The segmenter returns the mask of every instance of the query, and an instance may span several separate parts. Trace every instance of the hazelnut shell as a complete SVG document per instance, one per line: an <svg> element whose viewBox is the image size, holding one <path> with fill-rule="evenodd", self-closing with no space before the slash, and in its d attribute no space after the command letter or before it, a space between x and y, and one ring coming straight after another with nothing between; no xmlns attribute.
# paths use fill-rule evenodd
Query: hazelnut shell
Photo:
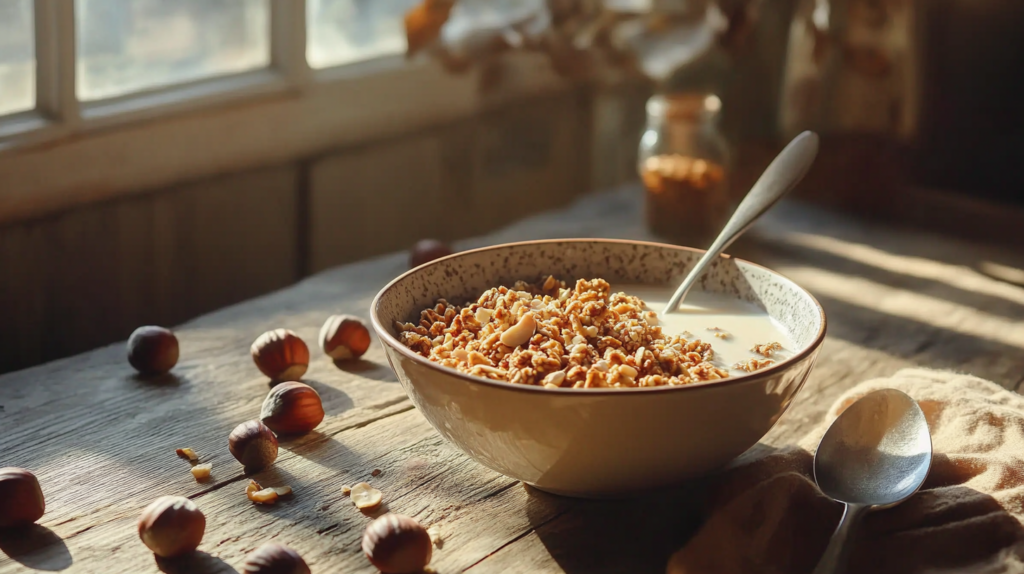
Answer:
<svg viewBox="0 0 1024 574"><path fill-rule="evenodd" d="M206 520L204 515L190 499L176 496L164 496L156 500L145 509L139 519L138 528L140 538L147 547L157 555L166 558L170 558L195 551L201 542L205 531Z"/></svg>
<svg viewBox="0 0 1024 574"><path fill-rule="evenodd" d="M270 465L276 460L278 453L278 441L272 430L260 421L248 421L237 426L231 433L228 440L230 453L248 470L259 470Z"/></svg>
<svg viewBox="0 0 1024 574"><path fill-rule="evenodd" d="M147 375L156 375L168 372L175 366L179 358L179 344L177 338L170 330L157 326L143 326L135 330L128 339L127 346L127 358L132 367L142 374Z"/></svg>
<svg viewBox="0 0 1024 574"><path fill-rule="evenodd" d="M37 478L28 470L14 467L0 468L0 528L5 528L32 524L41 518L45 511L45 500Z"/></svg>
<svg viewBox="0 0 1024 574"><path fill-rule="evenodd" d="M309 349L305 342L292 331L285 329L277 329L263 333L255 340L250 349L254 361L259 370L274 381L297 380L303 376L307 370L310 358Z"/></svg>
<svg viewBox="0 0 1024 574"><path fill-rule="evenodd" d="M297 552L286 546L274 543L267 543L254 550L246 557L242 570L243 574L311 574L309 567Z"/></svg>
<svg viewBox="0 0 1024 574"><path fill-rule="evenodd" d="M421 572L430 562L432 555L432 544L429 534L416 520L407 516L389 513L377 518L367 526L362 541L362 548L369 561L382 572L388 574L409 574Z"/></svg>
<svg viewBox="0 0 1024 574"><path fill-rule="evenodd" d="M440 241L433 239L425 239L416 243L411 250L410 261L410 267L417 267L424 264L439 258L447 256L453 253L452 249L446 244Z"/></svg>
<svg viewBox="0 0 1024 574"><path fill-rule="evenodd" d="M325 354L336 360L348 360L360 357L367 351L371 343L370 333L364 322L357 317L349 315L333 315L327 319L320 332L319 340L320 346Z"/></svg>
<svg viewBox="0 0 1024 574"><path fill-rule="evenodd" d="M285 382L274 387L268 394L262 406L260 418L263 423L277 434L297 434L312 431L323 419L325 414L320 396L311 386L298 382Z"/></svg>

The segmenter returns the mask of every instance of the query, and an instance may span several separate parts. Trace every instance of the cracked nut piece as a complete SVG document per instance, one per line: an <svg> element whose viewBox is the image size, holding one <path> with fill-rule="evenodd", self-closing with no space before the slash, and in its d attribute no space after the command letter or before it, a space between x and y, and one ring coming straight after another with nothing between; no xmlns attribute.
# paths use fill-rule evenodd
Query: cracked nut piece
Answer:
<svg viewBox="0 0 1024 574"><path fill-rule="evenodd" d="M402 515L389 513L374 520L366 528L362 541L362 548L369 561L382 572L388 574L410 574L420 572L429 564L432 556L432 541L426 530L413 518Z"/></svg>
<svg viewBox="0 0 1024 574"><path fill-rule="evenodd" d="M168 329L157 326L143 326L135 330L130 336L127 342L127 358L132 367L142 374L147 375L158 375L170 371L175 365L179 358L179 345L176 336Z"/></svg>
<svg viewBox="0 0 1024 574"><path fill-rule="evenodd" d="M275 489L271 488L267 488L248 494L248 499L255 503L267 505L275 503L279 497Z"/></svg>
<svg viewBox="0 0 1024 574"><path fill-rule="evenodd" d="M444 542L444 538L441 530L438 525L433 525L426 530L434 546L438 548L442 547Z"/></svg>
<svg viewBox="0 0 1024 574"><path fill-rule="evenodd" d="M247 497L254 493L258 491L263 490L263 488L258 482L254 480L250 480L247 486L246 491Z"/></svg>
<svg viewBox="0 0 1024 574"><path fill-rule="evenodd" d="M365 482L361 482L351 487L350 496L355 506L361 509L366 509L373 508L381 504L382 500L382 493Z"/></svg>
<svg viewBox="0 0 1024 574"><path fill-rule="evenodd" d="M194 450L190 448L184 448L182 449L176 449L176 454L180 457L192 461L197 461L198 457Z"/></svg>
<svg viewBox="0 0 1024 574"><path fill-rule="evenodd" d="M207 463L205 464L197 464L191 468L191 472L198 483L209 479L212 471L212 463Z"/></svg>
<svg viewBox="0 0 1024 574"><path fill-rule="evenodd" d="M514 348L523 345L528 342L535 332L537 324L532 312L526 312L519 320L516 324L509 328L501 334L500 340L503 345Z"/></svg>
<svg viewBox="0 0 1024 574"><path fill-rule="evenodd" d="M143 511L138 524L139 535L144 544L157 555L166 558L177 556L195 551L201 542L205 531L206 520L203 514L191 500L183 497L166 496L157 499Z"/></svg>
<svg viewBox="0 0 1024 574"><path fill-rule="evenodd" d="M0 468L0 528L32 524L41 518L45 511L45 500L37 478L28 470L14 467Z"/></svg>
<svg viewBox="0 0 1024 574"><path fill-rule="evenodd" d="M298 434L312 431L323 419L325 414L319 394L311 386L298 382L287 382L278 385L271 389L262 406L260 417L262 422L277 434Z"/></svg>
<svg viewBox="0 0 1024 574"><path fill-rule="evenodd" d="M229 449L232 455L248 470L259 470L268 466L276 460L278 453L278 442L274 434L269 427L259 421L248 421L237 426L229 436Z"/></svg>
<svg viewBox="0 0 1024 574"><path fill-rule="evenodd" d="M304 375L308 367L310 357L309 350L305 342L292 331L285 329L276 329L263 334L255 340L250 349L254 361L259 370L274 381L298 380Z"/></svg>
<svg viewBox="0 0 1024 574"><path fill-rule="evenodd" d="M322 351L333 359L338 360L350 360L362 356L369 348L371 341L369 330L361 318L349 315L332 315L325 322L320 332L319 341Z"/></svg>
<svg viewBox="0 0 1024 574"><path fill-rule="evenodd" d="M242 570L243 574L310 574L311 572L307 564L297 552L286 546L274 543L268 543L261 546L252 552L246 557Z"/></svg>
<svg viewBox="0 0 1024 574"><path fill-rule="evenodd" d="M289 486L265 488L254 480L251 480L247 486L246 491L247 498L251 501L261 504L273 504L278 498L292 494L292 490Z"/></svg>

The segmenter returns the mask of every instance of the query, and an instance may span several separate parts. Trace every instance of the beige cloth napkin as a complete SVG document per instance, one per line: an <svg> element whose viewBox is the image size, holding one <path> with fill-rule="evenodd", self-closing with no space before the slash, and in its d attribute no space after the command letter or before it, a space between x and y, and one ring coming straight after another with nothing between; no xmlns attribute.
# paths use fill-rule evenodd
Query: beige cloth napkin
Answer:
<svg viewBox="0 0 1024 574"><path fill-rule="evenodd" d="M905 369L891 377L866 381L847 392L831 407L822 424L793 447L778 451L762 446L749 452L714 481L707 504L708 518L701 530L669 561L668 574L800 574L812 571L841 515L841 506L825 498L815 487L811 471L813 450L834 418L859 397L884 387L904 391L919 402L928 420L933 443L933 465L923 489L901 505L867 515L852 548L849 573L903 574L953 572L1024 573L1024 397L983 379L960 374L920 369Z"/></svg>

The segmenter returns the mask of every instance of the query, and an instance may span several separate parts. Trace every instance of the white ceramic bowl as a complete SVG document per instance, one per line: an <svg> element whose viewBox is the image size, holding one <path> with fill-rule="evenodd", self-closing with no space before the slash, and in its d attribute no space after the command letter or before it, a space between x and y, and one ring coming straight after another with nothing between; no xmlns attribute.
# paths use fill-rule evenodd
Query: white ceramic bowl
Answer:
<svg viewBox="0 0 1024 574"><path fill-rule="evenodd" d="M393 321L410 321L442 297L457 304L476 299L485 289L522 279L533 281L550 274L564 280L600 277L614 283L677 284L703 252L698 250L654 243L587 239L542 241L501 245L455 254L404 273L381 290L371 305L372 320L390 363L414 404L441 435L486 467L549 492L578 497L620 496L670 485L718 469L755 444L777 422L807 378L825 334L825 314L810 293L771 270L736 258L718 260L694 289L724 293L756 303L787 328L796 347L792 357L759 371L715 382L637 389L547 389L477 378L429 361L398 342Z"/></svg>

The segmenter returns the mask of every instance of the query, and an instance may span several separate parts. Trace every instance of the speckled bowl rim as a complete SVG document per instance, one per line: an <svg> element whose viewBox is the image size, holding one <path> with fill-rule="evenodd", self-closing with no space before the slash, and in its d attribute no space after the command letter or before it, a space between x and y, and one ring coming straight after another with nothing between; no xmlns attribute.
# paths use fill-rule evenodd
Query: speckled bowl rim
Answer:
<svg viewBox="0 0 1024 574"><path fill-rule="evenodd" d="M782 373L809 356L822 345L827 329L826 315L822 306L811 293L792 280L780 273L761 265L725 254L723 256L763 270L790 284L809 298L817 308L821 321L819 331L811 343L792 356L761 370L724 379L698 382L676 386L668 385L652 387L618 389L608 388L581 389L573 388L563 388L551 389L538 386L518 384L473 376L434 362L416 353L401 343L382 325L378 316L379 301L400 281L433 265L467 255L513 247L563 243L641 245L703 254L706 250L650 241L610 239L565 238L504 243L458 252L429 262L404 272L384 286L373 299L370 309L371 321L376 332L383 342L410 359L428 368L475 384L487 385L517 392L540 393L546 396L568 395L577 397L598 395L641 396L649 393L690 392L730 385L747 383Z"/></svg>

